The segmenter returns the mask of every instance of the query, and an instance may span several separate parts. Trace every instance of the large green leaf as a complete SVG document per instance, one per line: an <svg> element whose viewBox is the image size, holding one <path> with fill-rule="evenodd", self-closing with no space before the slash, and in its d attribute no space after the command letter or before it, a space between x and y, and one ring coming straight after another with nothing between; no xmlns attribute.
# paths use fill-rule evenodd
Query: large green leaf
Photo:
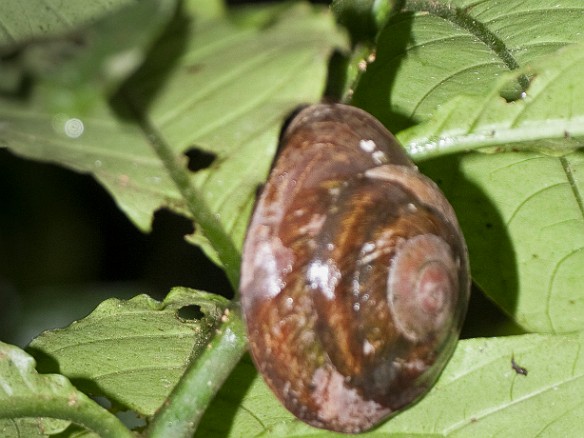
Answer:
<svg viewBox="0 0 584 438"><path fill-rule="evenodd" d="M72 27L93 20L125 5L134 3L130 0L101 0L89 2L76 1L72 2L63 2L59 0L3 0L0 6L0 47L5 47L30 40L48 36L55 36L71 30Z"/></svg>
<svg viewBox="0 0 584 438"><path fill-rule="evenodd" d="M580 151L558 158L535 153L473 154L455 159L432 160L421 166L426 173L439 181L457 211L469 246L473 276L483 289L522 326L532 331L565 332L581 330L584 325L584 271L584 214L582 204L584 161L584 152Z"/></svg>
<svg viewBox="0 0 584 438"><path fill-rule="evenodd" d="M440 0L434 1L406 0L402 11L390 19L378 37L375 61L368 66L354 93L352 102L380 118L391 130L398 131L412 124L425 120L433 114L438 106L461 94L480 95L489 91L498 77L506 72L522 67L571 43L584 41L584 33L580 32L584 24L584 4L578 0L555 1L551 0L510 1L502 0Z"/></svg>
<svg viewBox="0 0 584 438"><path fill-rule="evenodd" d="M557 155L561 155L584 145L584 87L580 86L584 71L584 44L572 44L523 68L533 78L521 98L508 103L502 96L508 81L503 80L487 94L475 96L459 96L440 107L429 121L402 132L399 137L413 158L419 160L448 153L481 149L488 151L520 150L537 151ZM519 78L520 73L505 75L509 80Z"/></svg>
<svg viewBox="0 0 584 438"><path fill-rule="evenodd" d="M581 395L584 390L584 360L579 353L584 345L584 336L525 335L510 337L484 339L480 338L461 341L447 367L430 393L416 405L391 419L378 428L360 436L367 437L459 437L508 436L574 436L578 435L584 408ZM295 419L281 407L260 378L255 376L255 371L249 362L243 361L217 397L198 431L197 436L226 436L231 437L250 436L289 437L346 436L312 428ZM227 413L233 413L234 423L221 422L218 417ZM524 368L526 375L520 374L513 368L512 364Z"/></svg>
<svg viewBox="0 0 584 438"><path fill-rule="evenodd" d="M30 344L30 350L37 358L39 368L45 372L59 372L75 382L78 387L94 395L106 396L114 403L133 410L143 415L152 415L161 405L176 384L190 361L201 353L213 333L215 323L227 301L215 295L178 288L173 290L163 302L158 302L144 295L126 301L111 299L103 302L87 317L63 329L44 332ZM191 306L198 306L206 317L201 319L183 319L178 316L179 309Z"/></svg>
<svg viewBox="0 0 584 438"><path fill-rule="evenodd" d="M57 433L64 429L70 420L98 433L103 437L112 437L127 438L132 436L119 420L75 388L64 376L58 374L42 375L36 372L34 359L19 348L0 342L0 419L11 419L0 421L0 427L4 436L35 436L40 436ZM62 421L46 420L41 417L49 417Z"/></svg>
<svg viewBox="0 0 584 438"><path fill-rule="evenodd" d="M116 3L108 6L117 13L101 16L92 6L82 13L77 6L61 8L47 0L45 6L38 5L40 13L34 14L32 10L22 11L27 8L12 2L2 6L6 15L22 14L15 22L26 21L28 25L22 27L28 29L37 27L36 20L46 21L45 25L37 25L43 30L38 32L44 39L29 41L22 45L13 45L3 49L12 55L0 60L0 90L10 94L17 95L25 90L30 79L35 78L47 83L42 97L47 108L55 112L63 111L73 113L85 112L92 102L112 92L142 63L153 40L157 39L176 9L177 0L145 0L120 7ZM55 36L48 38L53 29L49 17L57 17L63 30ZM91 17L93 22L81 31L77 27ZM16 24L9 19L10 26ZM120 28L125 30L123 34L119 32ZM135 26L127 26L132 21ZM49 10L49 16L44 15Z"/></svg>
<svg viewBox="0 0 584 438"><path fill-rule="evenodd" d="M180 213L196 212L198 221L210 240L219 240L217 234L223 235L230 249L240 246L256 189L268 171L283 118L299 104L317 100L323 89L328 57L333 47L343 42L330 16L302 5L269 9L258 15L247 14L240 20L228 19L194 20L190 17L179 17L153 51L146 65L113 100L115 111L104 101L93 102L86 114L55 112L45 96L59 94L54 83L41 82L29 102L3 100L0 110L0 143L27 157L56 162L79 171L92 173L112 194L121 208L143 230L149 229L154 211L164 206ZM171 174L153 143L162 144L168 160L178 164L186 172L186 158L183 154L192 147L213 153L215 158L211 167L189 176L197 190L195 207L187 205L184 192L178 192L176 174ZM205 218L213 223L205 230ZM234 273L239 267L230 266Z"/></svg>

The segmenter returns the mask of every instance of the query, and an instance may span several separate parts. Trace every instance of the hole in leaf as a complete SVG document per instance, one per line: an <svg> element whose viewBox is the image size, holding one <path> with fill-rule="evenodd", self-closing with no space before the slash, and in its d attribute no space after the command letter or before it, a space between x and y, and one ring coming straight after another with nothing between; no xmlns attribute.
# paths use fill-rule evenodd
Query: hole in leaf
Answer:
<svg viewBox="0 0 584 438"><path fill-rule="evenodd" d="M194 305L191 305L180 308L177 313L178 317L184 320L198 320L204 317L204 315L199 306Z"/></svg>
<svg viewBox="0 0 584 438"><path fill-rule="evenodd" d="M188 159L188 164L187 166L189 170L194 172L208 168L216 159L216 155L212 153L204 151L196 147L190 147L184 154Z"/></svg>

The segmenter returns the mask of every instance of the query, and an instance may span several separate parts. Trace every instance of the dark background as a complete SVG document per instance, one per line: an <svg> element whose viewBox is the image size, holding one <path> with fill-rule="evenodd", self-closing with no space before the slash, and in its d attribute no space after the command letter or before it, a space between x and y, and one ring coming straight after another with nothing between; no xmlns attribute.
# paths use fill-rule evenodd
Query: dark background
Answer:
<svg viewBox="0 0 584 438"><path fill-rule="evenodd" d="M152 233L146 234L138 230L117 207L112 198L92 177L67 170L58 166L19 158L5 149L0 149L0 340L22 346L42 330L62 326L89 313L98 303L109 297L129 298L144 292L158 299L163 298L173 286L186 286L218 293L231 298L232 291L222 271L206 258L198 248L184 241L183 236L193 230L189 220L165 210L158 211L155 216Z"/></svg>

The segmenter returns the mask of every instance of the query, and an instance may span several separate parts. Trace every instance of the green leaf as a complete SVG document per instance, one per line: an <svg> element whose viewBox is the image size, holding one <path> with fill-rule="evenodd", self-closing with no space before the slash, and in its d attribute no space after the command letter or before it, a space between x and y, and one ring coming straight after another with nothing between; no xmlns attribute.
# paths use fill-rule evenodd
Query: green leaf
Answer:
<svg viewBox="0 0 584 438"><path fill-rule="evenodd" d="M304 4L292 7L268 9L271 13L258 9L255 14L245 14L237 26L226 20L211 20L198 27L196 34L190 36L179 64L165 80L163 90L149 101L147 91L161 74L158 64L169 53L173 40L165 41L159 46L160 54L152 57L156 64L147 66L135 77L128 90L132 102L140 107L148 107L148 117L154 129L178 153L192 150L212 153L216 158L209 168L197 172L193 177L193 181L210 207L234 242L236 248L240 248L257 188L265 179L271 164L283 118L299 104L316 101L322 93L326 71L326 63L333 47L344 44L341 36L335 31L332 16L308 9ZM199 234L194 238L212 255Z"/></svg>
<svg viewBox="0 0 584 438"><path fill-rule="evenodd" d="M334 0L331 5L333 11L339 22L348 29L354 42L366 41L373 40L383 22L388 15L391 8L395 6L396 0L390 0L383 2L372 0L355 1L349 0Z"/></svg>
<svg viewBox="0 0 584 438"><path fill-rule="evenodd" d="M112 437L127 438L132 436L119 420L75 388L64 376L56 374L50 375L41 375L36 372L34 359L18 348L4 343L0 343L0 418L13 420L9 422L2 420L3 436L19 436L20 432L38 436L59 432L71 421L97 432L103 437ZM46 421L40 417L49 417L67 421ZM27 417L39 419L22 421L14 419Z"/></svg>
<svg viewBox="0 0 584 438"><path fill-rule="evenodd" d="M547 153L563 154L584 145L584 87L580 86L584 71L584 44L573 44L543 58L523 69L532 79L522 98L508 103L502 96L508 80L503 80L489 93L483 96L459 96L439 108L430 120L400 133L399 138L414 159L422 159L447 153L492 147L486 151L519 150L537 150ZM506 75L518 79L519 74Z"/></svg>
<svg viewBox="0 0 584 438"><path fill-rule="evenodd" d="M584 411L581 395L584 390L584 360L579 353L584 345L584 336L525 335L511 337L465 340L460 342L453 357L434 388L418 403L370 432L359 435L365 437L462 437L495 436L503 431L512 431L515 436L577 436ZM229 437L250 436L287 437L346 436L313 428L295 419L283 409L259 377L254 377L254 368L248 361L243 361L228 381L211 406L196 436L225 436ZM519 366L525 368L527 375L518 374L512 367L512 360ZM226 422L223 418L229 412L234 412L233 423Z"/></svg>
<svg viewBox="0 0 584 438"><path fill-rule="evenodd" d="M407 0L401 13L392 17L378 36L375 61L368 65L355 90L352 103L369 111L395 132L431 117L438 107L458 95L483 95L491 89L501 75L509 71L518 69L569 44L584 41L584 4L578 0L535 0L526 2L459 0L441 0L435 1ZM518 96L525 83L521 82L507 91L510 96Z"/></svg>
<svg viewBox="0 0 584 438"><path fill-rule="evenodd" d="M244 436L258 436L265 432L274 424L285 423L295 421L293 416L283 407L258 374L248 354L240 362L208 408L194 437L221 436L227 437Z"/></svg>
<svg viewBox="0 0 584 438"><path fill-rule="evenodd" d="M221 261L231 263L227 272L235 285L239 264L236 254L241 245L256 189L268 172L283 120L298 104L318 100L323 90L328 57L334 47L345 44L330 15L302 4L270 9L269 17L258 8L262 20L253 20L253 13L245 14L242 21L224 18L198 21L190 17L178 17L152 52L146 64L113 100L114 109L105 102L96 102L87 114L51 112L40 94L33 94L28 102L0 99L0 144L26 157L55 162L78 171L91 173L108 189L122 210L143 230L149 230L154 211L165 207L182 214L195 215L206 240L197 235L198 242L211 242L216 251L219 246ZM183 154L192 148L213 154L215 159L210 168L186 175L187 158ZM213 252L208 243L203 247L213 256Z"/></svg>
<svg viewBox="0 0 584 438"><path fill-rule="evenodd" d="M75 382L78 387L94 395L103 395L115 403L144 415L152 415L160 407L183 373L189 362L201 354L214 331L215 325L228 301L215 295L176 287L162 303L142 295L127 301L110 299L102 303L87 317L63 329L44 332L31 343L29 348L39 363L39 368L46 372L59 372ZM206 316L200 320L180 318L177 313L180 309L189 306L197 306Z"/></svg>
<svg viewBox="0 0 584 438"><path fill-rule="evenodd" d="M584 282L584 275L581 268L584 264L584 211L582 197L584 182L581 176L584 172L584 151L579 151L559 158L542 155L536 153L474 154L453 159L432 160L421 166L424 172L439 182L458 214L469 248L473 278L491 298L527 330L558 333L577 331L584 329L584 297L581 286Z"/></svg>
<svg viewBox="0 0 584 438"><path fill-rule="evenodd" d="M0 435L4 438L26 438L45 437L58 434L64 430L69 426L70 422L62 420L56 420L48 418L19 418L17 419L0 419Z"/></svg>
<svg viewBox="0 0 584 438"><path fill-rule="evenodd" d="M75 27L95 20L123 6L134 3L130 0L124 0L94 1L90 2L86 1L64 2L57 0L29 0L25 1L17 0L3 0L0 9L0 47L5 47L44 37L63 34Z"/></svg>
<svg viewBox="0 0 584 438"><path fill-rule="evenodd" d="M76 113L83 116L90 111L91 107L117 89L120 83L124 80L141 65L153 41L157 39L174 12L177 0L144 0L118 9L113 13L100 18L84 28L75 30L57 38L29 43L19 50L5 62L0 63L1 71L8 69L12 74L20 68L20 83L15 87L26 88L26 82L33 78L39 79L41 86L37 88L37 100L42 102L46 109L54 113ZM12 94L18 94L17 89Z"/></svg>

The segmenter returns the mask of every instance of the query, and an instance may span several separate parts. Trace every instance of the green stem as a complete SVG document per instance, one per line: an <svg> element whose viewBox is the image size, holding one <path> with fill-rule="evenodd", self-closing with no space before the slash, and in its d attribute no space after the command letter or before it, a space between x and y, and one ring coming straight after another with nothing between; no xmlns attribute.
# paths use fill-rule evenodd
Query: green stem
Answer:
<svg viewBox="0 0 584 438"><path fill-rule="evenodd" d="M164 165L169 175L176 185L193 217L194 221L211 243L223 265L224 270L234 290L237 291L239 282L240 255L234 243L208 205L200 191L194 186L189 171L172 149L163 139L141 111L134 103L129 93L126 93L125 100L129 109L133 114L137 122L145 133L153 149Z"/></svg>
<svg viewBox="0 0 584 438"><path fill-rule="evenodd" d="M183 165L179 164L173 151L156 135L148 135L155 152L159 155L171 177L177 186L181 194L186 201L190 212L193 216L195 222L209 240L216 251L232 286L234 290L238 290L239 279L240 255L233 242L224 229L221 223L217 220L198 189L194 187L187 169ZM153 128L149 131L152 134Z"/></svg>
<svg viewBox="0 0 584 438"><path fill-rule="evenodd" d="M233 310L224 315L225 321L221 326L203 354L193 361L161 409L156 415L148 428L146 436L150 438L188 438L192 437L207 407L239 361L246 348L245 330L239 312Z"/></svg>
<svg viewBox="0 0 584 438"><path fill-rule="evenodd" d="M153 419L147 431L147 436L151 438L187 438L192 436L207 407L245 351L247 344L243 322L239 312L233 310L224 314L223 322L204 353L191 363L165 403ZM141 111L133 102L131 95L126 94L126 101L136 120L146 134L153 149L157 154L186 202L195 222L212 244L235 291L238 290L240 259L240 254L230 237L205 201L201 193L194 185L186 167L175 153L163 139Z"/></svg>
<svg viewBox="0 0 584 438"><path fill-rule="evenodd" d="M49 400L39 397L36 403L31 404L29 400L19 402L16 398L10 407L2 409L0 414L0 418L7 418L11 419L33 417L44 417L62 420L70 421L87 429L94 432L102 438L134 438L132 432L126 428L120 420L83 394L79 392L75 392L67 399L62 398Z"/></svg>

